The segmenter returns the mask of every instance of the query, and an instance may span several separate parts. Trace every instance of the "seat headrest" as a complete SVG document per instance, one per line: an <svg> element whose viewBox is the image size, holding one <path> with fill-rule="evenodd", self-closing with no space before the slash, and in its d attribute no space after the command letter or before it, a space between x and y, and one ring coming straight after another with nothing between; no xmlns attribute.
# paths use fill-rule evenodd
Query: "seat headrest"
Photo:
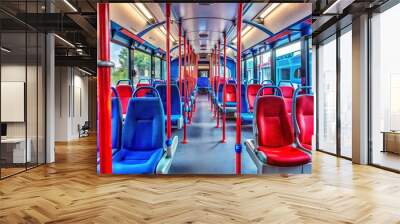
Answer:
<svg viewBox="0 0 400 224"><path fill-rule="evenodd" d="M285 98L293 98L294 90L295 89L291 86L280 86L279 88L281 89L282 95Z"/></svg>

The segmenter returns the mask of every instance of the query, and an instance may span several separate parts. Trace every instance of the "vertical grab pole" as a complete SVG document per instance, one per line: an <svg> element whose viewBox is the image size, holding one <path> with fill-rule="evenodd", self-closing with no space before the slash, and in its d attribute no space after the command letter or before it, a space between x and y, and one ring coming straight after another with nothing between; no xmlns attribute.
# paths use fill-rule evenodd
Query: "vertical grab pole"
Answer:
<svg viewBox="0 0 400 224"><path fill-rule="evenodd" d="M212 88L212 92L214 96L213 100L212 101L212 111L210 111L214 113L214 106L215 106L214 103L216 97L215 92L215 82L214 78L213 63L213 53L214 55L213 49L210 56L210 72L211 76ZM213 113L213 118L214 116L214 115Z"/></svg>
<svg viewBox="0 0 400 224"><path fill-rule="evenodd" d="M236 67L237 85L240 87L236 88L236 93L237 107L236 105L237 111L235 112L239 115L236 116L236 143L235 147L236 157L236 174L241 174L241 154L242 150L241 139L241 118L240 114L241 110L241 41L242 19L242 15L243 7L242 3L238 3L237 20L237 54Z"/></svg>
<svg viewBox="0 0 400 224"><path fill-rule="evenodd" d="M218 87L219 83L217 75L215 68L216 68L216 50L214 47L213 53L214 51L213 58L213 72L214 76L215 88L216 102L214 106L214 117L218 116L217 115L216 113L218 108L217 109L218 105L217 106L218 102Z"/></svg>
<svg viewBox="0 0 400 224"><path fill-rule="evenodd" d="M97 81L98 89L98 97L99 119L99 146L100 168L100 174L112 174L112 160L111 137L111 112L110 69L111 63L109 62L110 58L110 31L109 8L109 3L100 3L97 5L98 19L97 23L98 28L97 35L99 39L98 44L99 51L98 58L98 62L106 62L104 63L99 63L98 68L98 77Z"/></svg>
<svg viewBox="0 0 400 224"><path fill-rule="evenodd" d="M189 73L187 89L188 91L188 99L192 100L191 99L191 84L192 68L192 50L189 42L188 44L188 48L189 52L188 54L189 60L188 58L189 66ZM193 108L193 105L190 105L190 108L188 116L189 124L191 124L191 116Z"/></svg>
<svg viewBox="0 0 400 224"><path fill-rule="evenodd" d="M184 72L182 68L182 51L181 47L182 31L182 24L180 21L179 25L178 38L178 48L179 54L178 52L179 68L179 83L180 91L179 89L180 94L178 95L182 95L181 100L183 98L184 100L184 93L183 95L182 92L183 88L184 89L182 85L182 75L184 75ZM186 134L186 117L185 113L186 109L185 100L183 103L183 123L183 137L182 144L186 144L187 143ZM184 52L183 56L185 54ZM183 45L186 46L185 44ZM184 48L185 51L185 47Z"/></svg>
<svg viewBox="0 0 400 224"><path fill-rule="evenodd" d="M170 63L170 3L166 3L166 33L167 31L166 38L166 55L167 83L167 100L166 98L167 104L166 108L167 110L167 141L166 145L169 150L172 144L171 135L171 84ZM167 151L170 152L170 150Z"/></svg>
<svg viewBox="0 0 400 224"><path fill-rule="evenodd" d="M223 96L224 94L223 101L223 107L222 118L223 122L222 126L222 141L224 144L226 137L226 81L225 81L223 91ZM226 61L227 63L226 56L226 34L225 31L223 35L224 39L224 50L223 48L224 56L224 71L223 69L224 80L227 80L226 79Z"/></svg>
<svg viewBox="0 0 400 224"><path fill-rule="evenodd" d="M178 32L178 56L179 72L179 91L180 92L179 96L182 92L182 69L181 52L181 23L180 21L178 28L179 29Z"/></svg>
<svg viewBox="0 0 400 224"><path fill-rule="evenodd" d="M220 41L218 41L217 44L217 56L216 60L217 66L216 66L217 68L218 80L220 80ZM220 124L220 108L218 108L217 111L217 128L219 128Z"/></svg>
<svg viewBox="0 0 400 224"><path fill-rule="evenodd" d="M213 88L211 74L211 57L209 57L209 73L208 75L210 87L209 89L212 93ZM209 91L208 95L209 95L209 99L211 103L210 108L211 106L211 111L212 109L212 99L210 91Z"/></svg>
<svg viewBox="0 0 400 224"><path fill-rule="evenodd" d="M187 87L186 82L186 78L187 70L186 72L187 66L187 62L186 47L187 49L186 42L186 34L184 34L184 41L183 39L184 45L183 53L184 61L184 79L182 84L184 104L184 116L183 137L182 144L186 144L187 142L187 120L186 122L187 114L187 109L186 90Z"/></svg>

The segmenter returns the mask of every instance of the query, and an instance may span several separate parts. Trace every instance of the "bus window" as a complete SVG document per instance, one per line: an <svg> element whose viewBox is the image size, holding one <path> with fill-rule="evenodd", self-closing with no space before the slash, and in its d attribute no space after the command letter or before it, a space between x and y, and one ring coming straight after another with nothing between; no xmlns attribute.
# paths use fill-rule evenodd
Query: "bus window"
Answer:
<svg viewBox="0 0 400 224"><path fill-rule="evenodd" d="M290 68L281 68L280 71L280 80L290 80Z"/></svg>
<svg viewBox="0 0 400 224"><path fill-rule="evenodd" d="M111 73L111 86L115 86L119 80L124 80L129 79L129 74L128 70L129 70L128 60L129 56L128 55L129 53L128 48L111 42L110 46L111 48L110 52L111 54L111 61L116 65L112 68Z"/></svg>

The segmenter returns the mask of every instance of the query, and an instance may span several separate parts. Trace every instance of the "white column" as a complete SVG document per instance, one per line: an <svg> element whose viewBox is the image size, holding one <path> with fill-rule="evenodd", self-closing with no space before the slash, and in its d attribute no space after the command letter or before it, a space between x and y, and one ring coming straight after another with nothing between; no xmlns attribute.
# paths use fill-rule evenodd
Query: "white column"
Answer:
<svg viewBox="0 0 400 224"><path fill-rule="evenodd" d="M54 34L47 34L46 39L46 67L46 121L46 163L51 163L55 161L55 147L54 143L55 129L55 49Z"/></svg>
<svg viewBox="0 0 400 224"><path fill-rule="evenodd" d="M352 92L353 96L352 103L352 159L354 163L361 164L368 164L368 15L363 15L353 20L352 29L352 53L353 51L352 59L352 71L353 75L352 82Z"/></svg>

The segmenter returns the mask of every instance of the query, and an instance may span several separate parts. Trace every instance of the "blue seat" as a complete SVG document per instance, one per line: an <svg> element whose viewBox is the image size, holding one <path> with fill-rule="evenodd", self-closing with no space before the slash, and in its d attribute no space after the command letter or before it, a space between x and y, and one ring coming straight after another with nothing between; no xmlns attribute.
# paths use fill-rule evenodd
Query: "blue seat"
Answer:
<svg viewBox="0 0 400 224"><path fill-rule="evenodd" d="M176 85L171 85L171 125L180 129L183 125L183 117L181 99L179 92L179 87ZM166 113L166 108L167 104L166 101L167 85L157 85L156 89L160 95L161 100L163 105L164 112Z"/></svg>
<svg viewBox="0 0 400 224"><path fill-rule="evenodd" d="M223 83L219 83L218 85L217 96L217 102L215 102L219 105L222 105L223 101L223 89L224 85Z"/></svg>
<svg viewBox="0 0 400 224"><path fill-rule="evenodd" d="M165 84L165 80L158 80L156 79L152 81L152 85L153 87L157 87L159 85Z"/></svg>
<svg viewBox="0 0 400 224"><path fill-rule="evenodd" d="M250 112L247 100L246 86L243 84L241 84L241 112L240 117L241 115L241 121L242 125L246 125L254 123L253 122L253 113Z"/></svg>
<svg viewBox="0 0 400 224"><path fill-rule="evenodd" d="M113 174L151 174L155 173L158 164L164 153L165 133L165 117L162 103L159 97L134 97L129 101L127 114L122 131L122 143L121 148L113 157Z"/></svg>
<svg viewBox="0 0 400 224"><path fill-rule="evenodd" d="M209 87L210 86L208 77L199 77L197 80L197 88L208 89Z"/></svg>
<svg viewBox="0 0 400 224"><path fill-rule="evenodd" d="M116 89L112 87L113 97L112 95L111 102L111 115L112 139L112 153L114 156L115 152L119 151L121 144L121 135L123 122L122 113L122 106L119 98Z"/></svg>
<svg viewBox="0 0 400 224"><path fill-rule="evenodd" d="M112 155L113 155L118 151L120 150L121 146L121 136L123 123L122 112L122 108L120 100L118 93L114 87L111 87L112 92L111 103L111 124L112 140L111 138L112 144ZM98 151L99 147L97 146L97 161L99 164L99 155Z"/></svg>

